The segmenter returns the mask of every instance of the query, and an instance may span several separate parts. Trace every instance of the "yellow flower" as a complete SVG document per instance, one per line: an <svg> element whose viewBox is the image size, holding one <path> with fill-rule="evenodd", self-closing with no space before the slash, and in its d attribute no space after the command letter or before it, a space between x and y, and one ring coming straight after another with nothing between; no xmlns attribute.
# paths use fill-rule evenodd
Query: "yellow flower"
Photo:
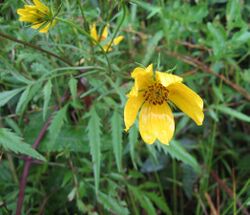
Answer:
<svg viewBox="0 0 250 215"><path fill-rule="evenodd" d="M151 144L157 139L164 144L168 144L173 136L175 128L174 118L171 110L168 104L169 101L173 103L181 110L196 122L197 125L202 125L204 117L203 110L203 100L192 90L182 83L182 78L178 76L171 74L160 72L159 71L153 72L153 67L151 63L146 69L139 67L135 68L131 75L135 82L133 87L129 93L127 102L124 111L125 130L128 131L136 119L137 114L140 110L139 119L139 130L142 138L146 143Z"/></svg>
<svg viewBox="0 0 250 215"><path fill-rule="evenodd" d="M111 41L106 41L108 36L108 26L106 25L103 30L100 36L99 34L98 36L97 32L96 25L94 22L94 24L90 26L90 34L93 39L97 42L104 42L104 44L101 44L105 52L108 52L112 50L112 46L116 46L117 45L122 41L124 37L123 36L119 36L115 38L114 39L111 44ZM109 47L109 51L108 49Z"/></svg>
<svg viewBox="0 0 250 215"><path fill-rule="evenodd" d="M54 26L56 22L53 16L53 14L51 10L39 0L33 0L34 5L24 5L24 8L20 9L17 10L17 12L20 17L19 16L19 21L31 23L31 27L34 29L38 29L40 33L47 33L50 28Z"/></svg>

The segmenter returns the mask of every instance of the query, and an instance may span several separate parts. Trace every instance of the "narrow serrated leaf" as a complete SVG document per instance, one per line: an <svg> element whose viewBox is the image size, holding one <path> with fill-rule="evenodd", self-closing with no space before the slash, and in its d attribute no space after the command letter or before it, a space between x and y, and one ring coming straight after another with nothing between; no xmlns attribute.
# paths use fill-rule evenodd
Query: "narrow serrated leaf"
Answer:
<svg viewBox="0 0 250 215"><path fill-rule="evenodd" d="M69 82L69 86L72 97L74 101L76 100L77 96L77 80L75 78L71 77Z"/></svg>
<svg viewBox="0 0 250 215"><path fill-rule="evenodd" d="M195 172L200 173L201 171L200 167L198 163L194 157L180 145L178 141L172 140L170 144L171 145L161 145L166 153L169 153L172 158L176 158L176 159L181 161L186 164L190 165L194 170Z"/></svg>
<svg viewBox="0 0 250 215"><path fill-rule="evenodd" d="M90 111L90 118L88 124L88 136L90 147L90 151L92 158L93 167L94 171L95 186L95 190L97 196L99 191L100 173L101 153L101 136L100 138L101 132L101 126L99 117L96 112L95 107L92 107Z"/></svg>
<svg viewBox="0 0 250 215"><path fill-rule="evenodd" d="M46 116L48 109L49 102L51 98L52 88L52 84L51 80L49 80L44 87L43 91L44 97L43 113L43 119L47 118L46 117Z"/></svg>
<svg viewBox="0 0 250 215"><path fill-rule="evenodd" d="M114 153L117 167L119 172L123 171L122 170L122 131L123 133L122 124L122 118L116 108L111 119L112 138L113 146Z"/></svg>
<svg viewBox="0 0 250 215"><path fill-rule="evenodd" d="M69 105L65 105L64 107L55 113L55 115L52 120L51 124L49 128L49 137L51 141L50 147L53 147L53 144L58 136L64 123L66 119L66 114L68 106Z"/></svg>
<svg viewBox="0 0 250 215"><path fill-rule="evenodd" d="M0 107L4 106L6 103L19 93L24 89L22 88L17 89L8 91L1 92L0 95Z"/></svg>
<svg viewBox="0 0 250 215"><path fill-rule="evenodd" d="M4 149L9 150L15 153L20 153L40 160L45 161L45 158L34 149L28 144L23 142L22 138L18 136L17 135L17 134L5 128L0 128L0 147L1 145Z"/></svg>
<svg viewBox="0 0 250 215"><path fill-rule="evenodd" d="M129 213L128 209L123 206L121 206L120 201L112 197L100 192L99 194L99 198L98 199L100 203L101 204L108 210L112 212L112 214L126 215L130 214Z"/></svg>
<svg viewBox="0 0 250 215"><path fill-rule="evenodd" d="M156 211L152 203L148 197L146 196L144 192L137 188L133 186L129 185L128 187L131 191L132 192L135 199L140 202L141 207L145 209L147 213L145 214L156 215L157 215Z"/></svg>
<svg viewBox="0 0 250 215"><path fill-rule="evenodd" d="M20 98L18 103L18 107L16 109L16 113L20 114L24 114L23 113L25 110L28 104L33 98L35 96L36 96L38 91L39 91L41 87L41 82L40 84L39 82L35 84L30 86L31 87L27 87L25 91L22 94Z"/></svg>
<svg viewBox="0 0 250 215"><path fill-rule="evenodd" d="M172 213L169 206L168 206L166 201L160 196L159 196L154 192L147 192L146 194L150 200L154 202L154 204L166 214L172 214Z"/></svg>
<svg viewBox="0 0 250 215"><path fill-rule="evenodd" d="M134 168L137 169L137 167L135 159L135 146L138 140L138 128L137 130L136 126L132 126L134 127L130 128L129 135L129 147L130 155Z"/></svg>
<svg viewBox="0 0 250 215"><path fill-rule="evenodd" d="M27 87L23 92L21 95L21 96L16 107L16 113L20 113L25 103L26 103L30 92L31 86L27 86Z"/></svg>

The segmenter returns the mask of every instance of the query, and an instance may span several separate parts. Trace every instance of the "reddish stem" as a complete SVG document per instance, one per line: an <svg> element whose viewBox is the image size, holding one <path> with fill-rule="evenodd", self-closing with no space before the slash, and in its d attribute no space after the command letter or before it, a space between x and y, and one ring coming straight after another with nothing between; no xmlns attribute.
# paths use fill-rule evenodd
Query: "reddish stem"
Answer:
<svg viewBox="0 0 250 215"><path fill-rule="evenodd" d="M19 187L18 201L17 202L16 215L21 215L22 207L24 199L24 195L27 182L27 178L29 174L30 167L32 163L33 159L29 157L26 159L22 175ZM41 141L45 135L48 128L50 124L51 118L52 117L50 117L47 122L46 122L38 135L38 136L33 145L32 144L32 148L36 149L39 145L41 142Z"/></svg>

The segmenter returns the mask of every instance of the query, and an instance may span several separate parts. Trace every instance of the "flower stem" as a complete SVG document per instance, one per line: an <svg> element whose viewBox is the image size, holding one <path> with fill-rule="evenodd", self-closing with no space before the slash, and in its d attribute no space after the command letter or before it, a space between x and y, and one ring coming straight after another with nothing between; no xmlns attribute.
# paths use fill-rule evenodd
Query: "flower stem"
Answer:
<svg viewBox="0 0 250 215"><path fill-rule="evenodd" d="M123 3L122 7L123 11L123 15L121 20L115 31L115 33L114 33L112 38L108 46L107 50L109 50L114 40L115 39L120 28L125 19L126 15L126 8L124 2L121 3Z"/></svg>

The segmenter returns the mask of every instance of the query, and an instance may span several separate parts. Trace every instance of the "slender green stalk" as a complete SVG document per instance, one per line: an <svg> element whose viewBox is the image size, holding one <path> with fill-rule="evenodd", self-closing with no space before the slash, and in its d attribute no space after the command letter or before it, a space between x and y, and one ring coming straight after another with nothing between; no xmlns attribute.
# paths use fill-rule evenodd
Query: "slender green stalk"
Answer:
<svg viewBox="0 0 250 215"><path fill-rule="evenodd" d="M15 169L15 165L14 165L12 156L8 153L7 154L7 158L9 163L9 167L11 171L13 177L13 181L14 180L17 185L18 183L18 179L17 174Z"/></svg>
<svg viewBox="0 0 250 215"><path fill-rule="evenodd" d="M168 211L167 215L172 215L172 213L168 205L168 202L166 198L165 197L164 192L161 181L157 172L154 172L155 177L160 191L160 193L166 204L167 205Z"/></svg>
<svg viewBox="0 0 250 215"><path fill-rule="evenodd" d="M173 173L172 171L174 183L173 184L173 200L174 214L177 214L177 201L178 203L177 196L177 186L175 182L176 182L176 162L174 158L172 164L172 169Z"/></svg>
<svg viewBox="0 0 250 215"><path fill-rule="evenodd" d="M123 11L123 15L121 20L115 31L115 33L114 33L112 38L108 46L107 50L109 50L113 42L117 35L119 30L125 19L126 15L126 8L124 2L123 3L122 7Z"/></svg>
<svg viewBox="0 0 250 215"><path fill-rule="evenodd" d="M80 0L77 0L78 4L80 8L81 14L84 22L84 26L85 30L89 30L89 26L86 18L85 17L83 8L81 4Z"/></svg>
<svg viewBox="0 0 250 215"><path fill-rule="evenodd" d="M127 186L126 189L128 194L128 198L132 207L133 214L138 215L139 215L138 208L136 205L136 203L132 194L129 188L129 186Z"/></svg>

